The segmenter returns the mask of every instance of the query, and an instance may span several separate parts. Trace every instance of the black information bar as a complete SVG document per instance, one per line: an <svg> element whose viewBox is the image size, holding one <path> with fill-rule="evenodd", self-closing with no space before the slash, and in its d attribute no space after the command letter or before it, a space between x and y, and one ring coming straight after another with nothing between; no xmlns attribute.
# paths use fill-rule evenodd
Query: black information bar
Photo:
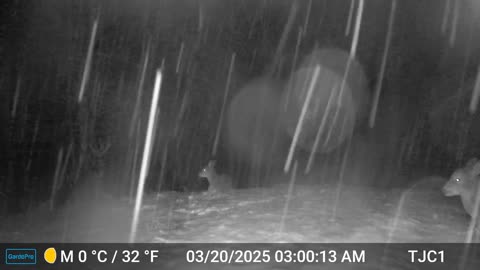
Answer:
<svg viewBox="0 0 480 270"><path fill-rule="evenodd" d="M470 269L480 270L480 244L388 244L384 243L370 244L346 243L336 244L287 243L275 244L253 243L244 244L230 243L171 243L145 244L97 243L93 244L85 243L0 243L0 269L225 269L299 269L357 269Z"/></svg>

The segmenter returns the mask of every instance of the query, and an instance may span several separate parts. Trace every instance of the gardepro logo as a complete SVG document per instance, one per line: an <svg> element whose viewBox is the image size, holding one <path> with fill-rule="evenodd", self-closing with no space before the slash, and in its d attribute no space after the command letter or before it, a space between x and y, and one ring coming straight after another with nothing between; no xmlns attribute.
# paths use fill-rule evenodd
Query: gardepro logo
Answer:
<svg viewBox="0 0 480 270"><path fill-rule="evenodd" d="M5 264L9 264L24 265L29 264L27 265L35 264L37 263L36 254L36 249L26 248L12 248L10 249L6 249L5 256Z"/></svg>

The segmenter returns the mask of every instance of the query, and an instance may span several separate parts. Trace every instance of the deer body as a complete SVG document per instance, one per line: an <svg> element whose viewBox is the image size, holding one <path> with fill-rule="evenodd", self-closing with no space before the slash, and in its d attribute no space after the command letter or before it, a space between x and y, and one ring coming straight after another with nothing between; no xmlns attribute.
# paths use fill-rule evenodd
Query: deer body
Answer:
<svg viewBox="0 0 480 270"><path fill-rule="evenodd" d="M453 196L460 196L463 206L465 210L470 216L474 216L477 193L480 186L480 162L476 159L471 159L464 168L457 169L452 175L449 180L444 186L442 190L443 194L448 197Z"/></svg>
<svg viewBox="0 0 480 270"><path fill-rule="evenodd" d="M216 172L215 167L215 161L211 160L199 173L198 176L203 178L207 178L209 183L209 191L224 191L232 189L232 178L226 175L221 175Z"/></svg>

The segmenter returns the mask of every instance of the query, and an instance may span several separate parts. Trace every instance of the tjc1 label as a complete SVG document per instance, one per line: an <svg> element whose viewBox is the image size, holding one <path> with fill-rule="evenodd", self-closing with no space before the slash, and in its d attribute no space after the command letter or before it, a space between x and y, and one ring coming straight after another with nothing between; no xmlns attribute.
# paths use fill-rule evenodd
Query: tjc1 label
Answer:
<svg viewBox="0 0 480 270"><path fill-rule="evenodd" d="M410 259L412 263L437 263L435 262L443 263L444 261L444 251L442 250L437 251L435 250L407 250L410 254Z"/></svg>

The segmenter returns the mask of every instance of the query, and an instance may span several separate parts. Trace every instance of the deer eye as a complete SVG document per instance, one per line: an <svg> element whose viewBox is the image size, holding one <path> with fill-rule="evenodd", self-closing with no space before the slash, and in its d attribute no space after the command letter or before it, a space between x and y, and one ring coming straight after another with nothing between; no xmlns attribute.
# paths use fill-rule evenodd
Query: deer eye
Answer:
<svg viewBox="0 0 480 270"><path fill-rule="evenodd" d="M457 182L460 182L460 179L459 178L455 178L456 183Z"/></svg>

